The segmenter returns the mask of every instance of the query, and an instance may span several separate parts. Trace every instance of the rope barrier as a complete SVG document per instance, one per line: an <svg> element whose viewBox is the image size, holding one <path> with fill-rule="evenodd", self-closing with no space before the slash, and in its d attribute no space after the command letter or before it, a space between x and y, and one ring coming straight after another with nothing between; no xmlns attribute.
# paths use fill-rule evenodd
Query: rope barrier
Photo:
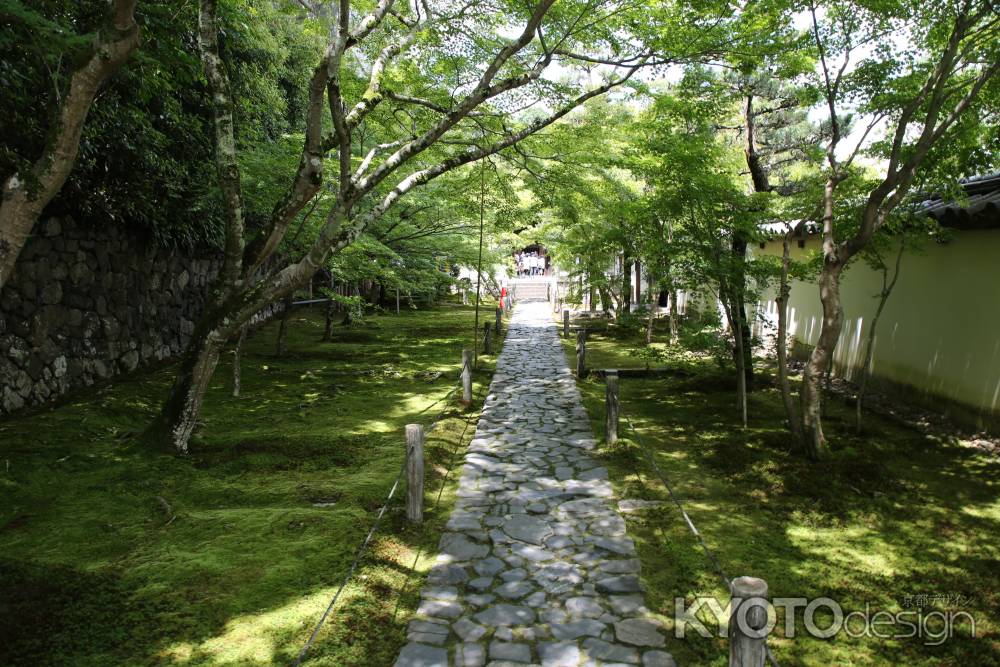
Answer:
<svg viewBox="0 0 1000 667"><path fill-rule="evenodd" d="M408 452L396 477L385 501L380 509L372 526L356 552L355 556L347 573L293 664L293 667L299 667L315 640L337 602L340 596L352 577L370 542L378 528L384 516L406 470ZM442 480L434 506L435 509L440 503L447 480L454 465L455 457L468 429L470 423L467 419L461 435L451 454L445 476ZM443 397L422 410L417 414L423 414L439 403L447 400L461 387L455 386ZM424 433L430 433L440 422L450 407L445 406ZM416 559L410 569L412 573L416 564ZM418 549L417 558L422 553ZM405 593L405 585L400 594Z"/></svg>
<svg viewBox="0 0 1000 667"><path fill-rule="evenodd" d="M351 578L371 539L375 533L384 515L406 469L406 460L404 459L402 466L391 488L388 496L381 508L370 530L356 552L355 557L344 579L314 628L309 638L298 655L294 663L294 667L298 667L307 653L347 584Z"/></svg>
<svg viewBox="0 0 1000 667"><path fill-rule="evenodd" d="M458 439L449 457L448 463L445 469L445 474L441 481L435 501L431 508L432 510L436 510L439 506L451 472L454 468L455 463L455 459L467 432L471 421L467 419L461 435ZM411 565L403 586L400 590L393 616L395 618L399 610L402 601L402 597L408 590L411 578L415 571L416 565L423 553L423 547L419 547ZM474 395L473 400L473 404L477 403Z"/></svg>
<svg viewBox="0 0 1000 667"><path fill-rule="evenodd" d="M656 474L667 490L671 500L678 508L691 532L697 539L708 560L712 563L723 584L732 596L733 591L732 581L725 572L714 553L708 546L689 515L675 494L672 486L656 461L650 449L642 439L627 413L621 409L619 401L619 411ZM773 667L780 667L769 646L765 643L765 650L769 661Z"/></svg>
<svg viewBox="0 0 1000 667"><path fill-rule="evenodd" d="M384 502L379 511L373 524L358 549L345 577L320 618L316 624L310 636L293 663L293 667L299 667L336 604L340 596L352 577L370 542L377 530L399 486L401 480L406 470L407 461L410 452L407 452L400 469ZM425 412L437 404L445 401L454 394L458 387L454 387L446 395L420 412ZM433 430L441 420L448 408L446 406L438 415L426 432Z"/></svg>

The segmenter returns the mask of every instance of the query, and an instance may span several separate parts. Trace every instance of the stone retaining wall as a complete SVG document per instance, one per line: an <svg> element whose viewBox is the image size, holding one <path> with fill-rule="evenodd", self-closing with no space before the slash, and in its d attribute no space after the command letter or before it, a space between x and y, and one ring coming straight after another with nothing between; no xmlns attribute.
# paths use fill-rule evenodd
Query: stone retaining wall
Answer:
<svg viewBox="0 0 1000 667"><path fill-rule="evenodd" d="M25 407L44 404L72 390L178 355L185 347L204 304L205 294L221 263L218 255L163 249L147 243L117 224L95 229L64 218L44 220L21 253L12 281L0 291L0 416Z"/></svg>

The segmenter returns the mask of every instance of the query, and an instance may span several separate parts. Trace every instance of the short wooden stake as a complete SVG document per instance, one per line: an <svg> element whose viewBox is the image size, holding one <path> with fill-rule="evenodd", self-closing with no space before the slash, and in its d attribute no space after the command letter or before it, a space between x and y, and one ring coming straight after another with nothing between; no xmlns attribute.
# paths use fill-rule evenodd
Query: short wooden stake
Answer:
<svg viewBox="0 0 1000 667"><path fill-rule="evenodd" d="M768 622L768 584L762 579L744 576L732 580L732 604L728 630L730 642L729 667L764 667L766 659L766 633Z"/></svg>
<svg viewBox="0 0 1000 667"><path fill-rule="evenodd" d="M424 456L423 452L424 438L423 427L418 424L407 424L405 428L407 453L407 479L408 487L406 509L407 519L413 523L421 523L423 519L424 473Z"/></svg>
<svg viewBox="0 0 1000 667"><path fill-rule="evenodd" d="M586 375L586 329L582 329L577 332L576 355L577 353L577 370L576 368L577 377L583 379Z"/></svg>
<svg viewBox="0 0 1000 667"><path fill-rule="evenodd" d="M498 336L501 331L501 324L503 312L503 309L497 306L495 314L495 320L494 331Z"/></svg>
<svg viewBox="0 0 1000 667"><path fill-rule="evenodd" d="M568 309L563 310L563 333L564 337L568 338L570 330L570 313Z"/></svg>
<svg viewBox="0 0 1000 667"><path fill-rule="evenodd" d="M467 406L471 404L472 400L472 374L471 372L473 351L468 349L462 349L462 369L461 373L462 391L462 402Z"/></svg>
<svg viewBox="0 0 1000 667"><path fill-rule="evenodd" d="M483 329L484 334L483 347L483 353L486 355L493 355L493 348L492 329L489 322L485 322Z"/></svg>
<svg viewBox="0 0 1000 667"><path fill-rule="evenodd" d="M605 372L606 390L606 442L613 445L618 439L619 411L619 379L618 370L610 369Z"/></svg>

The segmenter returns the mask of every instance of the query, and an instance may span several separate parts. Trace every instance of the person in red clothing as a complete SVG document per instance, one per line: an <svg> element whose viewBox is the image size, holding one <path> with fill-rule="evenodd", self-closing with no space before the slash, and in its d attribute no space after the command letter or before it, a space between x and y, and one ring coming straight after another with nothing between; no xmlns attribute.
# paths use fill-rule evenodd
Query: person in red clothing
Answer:
<svg viewBox="0 0 1000 667"><path fill-rule="evenodd" d="M505 309L507 301L507 290L506 286L502 286L500 294L500 306L501 310Z"/></svg>

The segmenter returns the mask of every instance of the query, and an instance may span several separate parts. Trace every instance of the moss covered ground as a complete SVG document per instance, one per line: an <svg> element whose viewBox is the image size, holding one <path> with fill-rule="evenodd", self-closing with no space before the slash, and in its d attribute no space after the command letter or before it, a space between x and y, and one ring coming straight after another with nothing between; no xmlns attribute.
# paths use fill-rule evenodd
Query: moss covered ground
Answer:
<svg viewBox="0 0 1000 667"><path fill-rule="evenodd" d="M406 524L399 492L370 548L304 664L390 666L405 637L405 625L452 502L458 457L475 430L476 410L462 411L449 393L456 386L462 347L472 347L473 308L448 304L416 311L366 317L361 325L335 328L332 343L320 342L324 323L320 310L295 311L290 321L287 354L275 357L276 323L268 324L248 339L243 364L243 396L231 397L231 354L225 354L206 398L203 425L186 458L147 450L138 438L154 416L171 380L171 367L132 376L48 410L0 422L0 665L290 665L343 577L404 461L404 424L421 423L427 428L443 410L443 418L426 440L426 522L418 528ZM485 357L474 378L477 406L491 377L495 357Z"/></svg>
<svg viewBox="0 0 1000 667"><path fill-rule="evenodd" d="M1000 664L1000 461L981 452L871 414L861 435L853 431L853 408L836 399L827 399L825 425L834 452L830 460L814 464L803 459L784 428L784 414L778 391L765 383L749 398L750 423L746 431L738 427L733 371L694 357L663 364L675 371L665 376L620 379L621 405L729 576L750 575L765 579L775 597L833 598L849 610L916 611L968 612L975 620L975 639L968 619L961 616L952 636L940 641L941 619L932 614L923 637L898 638L850 637L843 633L822 641L803 634L803 610L797 610L798 637L770 640L781 666L983 666ZM669 501L659 508L628 515L628 531L637 540L650 607L673 629L676 597L714 596L724 603L729 597L676 507ZM620 498L669 499L643 454L634 433L622 423L622 441L600 449ZM642 333L608 330L591 321L587 355L589 368L642 367L633 350L642 345ZM689 634L682 640L670 636L668 647L682 665L727 665L727 640ZM596 434L603 438L604 384L597 377L579 383ZM911 633L908 627L880 626L881 634ZM821 627L827 627L833 618L817 613ZM573 340L564 341L568 357L573 355ZM777 634L783 633L783 617L779 614ZM663 342L666 333L658 329L656 339ZM711 628L711 614L701 616Z"/></svg>

